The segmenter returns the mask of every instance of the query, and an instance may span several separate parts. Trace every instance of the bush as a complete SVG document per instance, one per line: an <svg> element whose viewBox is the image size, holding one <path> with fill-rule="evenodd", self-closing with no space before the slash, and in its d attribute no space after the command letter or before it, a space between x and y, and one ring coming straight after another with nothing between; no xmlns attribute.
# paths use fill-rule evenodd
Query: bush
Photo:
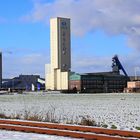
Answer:
<svg viewBox="0 0 140 140"><path fill-rule="evenodd" d="M94 119L90 119L89 117L82 117L80 124L79 122L80 125L93 126L97 126L97 125Z"/></svg>
<svg viewBox="0 0 140 140"><path fill-rule="evenodd" d="M138 130L140 130L140 127L134 127Z"/></svg>
<svg viewBox="0 0 140 140"><path fill-rule="evenodd" d="M117 126L113 125L112 124L111 129L117 129Z"/></svg>
<svg viewBox="0 0 140 140"><path fill-rule="evenodd" d="M101 126L105 128L109 127L108 126L107 124L102 124Z"/></svg>

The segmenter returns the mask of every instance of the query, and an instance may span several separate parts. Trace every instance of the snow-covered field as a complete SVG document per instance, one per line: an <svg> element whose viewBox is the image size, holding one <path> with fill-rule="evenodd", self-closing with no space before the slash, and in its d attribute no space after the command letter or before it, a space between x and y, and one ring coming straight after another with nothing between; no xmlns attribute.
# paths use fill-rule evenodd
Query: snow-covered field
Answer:
<svg viewBox="0 0 140 140"><path fill-rule="evenodd" d="M1 131L0 132L0 139L3 140L81 140L79 139L72 138L66 137L57 136L45 135L44 133L44 135L32 133L24 133L20 132L8 131L3 130Z"/></svg>
<svg viewBox="0 0 140 140"><path fill-rule="evenodd" d="M0 98L0 113L3 113L7 115L16 114L20 114L25 115L23 114L30 112L28 113L38 114L42 116L44 116L49 112L51 112L53 117L63 123L65 123L72 120L77 121L78 121L83 117L89 118L93 120L98 124L106 124L109 129L112 125L116 125L117 129L133 130L137 130L136 127L140 127L140 94L123 94L125 93L117 94L69 94L44 94L40 93L42 94L21 95L17 94L13 95L1 95Z"/></svg>

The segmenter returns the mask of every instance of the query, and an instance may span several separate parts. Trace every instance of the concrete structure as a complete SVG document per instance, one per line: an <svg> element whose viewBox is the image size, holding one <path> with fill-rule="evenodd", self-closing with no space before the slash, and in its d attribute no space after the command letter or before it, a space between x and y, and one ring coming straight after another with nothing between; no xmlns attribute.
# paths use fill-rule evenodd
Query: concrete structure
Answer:
<svg viewBox="0 0 140 140"><path fill-rule="evenodd" d="M127 88L125 88L124 92L129 93L134 93L132 92L136 93L140 93L140 81L130 81L128 82L127 83Z"/></svg>
<svg viewBox="0 0 140 140"><path fill-rule="evenodd" d="M81 78L82 76L80 74L74 73L70 75L69 80L69 90L72 92L77 92L77 91L81 92L82 86L81 82Z"/></svg>
<svg viewBox="0 0 140 140"><path fill-rule="evenodd" d="M70 38L70 19L57 17L50 20L50 35L51 59L51 63L50 65L46 65L45 68L46 89L55 90L68 90L69 75L71 67L71 54L70 45L71 47Z"/></svg>
<svg viewBox="0 0 140 140"><path fill-rule="evenodd" d="M130 81L132 82L127 82L127 88L140 88L140 81Z"/></svg>
<svg viewBox="0 0 140 140"><path fill-rule="evenodd" d="M2 52L0 52L0 88L2 88Z"/></svg>

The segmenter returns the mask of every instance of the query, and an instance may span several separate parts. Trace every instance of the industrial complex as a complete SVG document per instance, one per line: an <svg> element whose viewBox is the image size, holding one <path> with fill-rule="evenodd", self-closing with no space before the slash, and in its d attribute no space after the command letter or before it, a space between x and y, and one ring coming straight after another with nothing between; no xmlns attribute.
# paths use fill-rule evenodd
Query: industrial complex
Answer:
<svg viewBox="0 0 140 140"><path fill-rule="evenodd" d="M71 20L68 18L56 17L58 18L54 18L50 19L50 64L46 64L45 67L45 79L39 77L41 76L37 75L19 75L19 77L16 77L12 79L2 79L2 53L0 53L0 88L3 90L12 89L13 91L26 90L30 91L31 90L33 91L38 90L55 91L59 91L67 93L102 93L125 92L140 92L140 77L134 78L134 76L128 76L127 73L123 67L117 55L113 56L112 61L112 70L108 72L84 73L80 74L76 72L71 71Z"/></svg>
<svg viewBox="0 0 140 140"><path fill-rule="evenodd" d="M97 93L118 92L123 92L124 88L126 88L127 84L127 81L129 81L129 78L121 63L116 54L112 59L112 71L110 72L89 73L79 74L71 71L71 39L70 34L71 36L70 23L70 19L66 18L57 17L50 20L50 40L51 60L50 64L46 64L45 67L45 72L46 70L45 77L46 81L45 84L46 90L58 90L64 92L82 92L87 93L85 92L93 93ZM124 74L124 75L120 74L120 70L122 70Z"/></svg>
<svg viewBox="0 0 140 140"><path fill-rule="evenodd" d="M128 80L129 82L129 78L126 72L120 62L117 56L114 56L112 59L112 71L108 72L91 73L77 74L75 73L70 75L69 84L69 89L74 92L74 91L77 92L77 91L80 92L99 93L106 93L119 92L123 92L125 87L126 87L127 83ZM122 70L124 74L125 75L120 74L120 70Z"/></svg>

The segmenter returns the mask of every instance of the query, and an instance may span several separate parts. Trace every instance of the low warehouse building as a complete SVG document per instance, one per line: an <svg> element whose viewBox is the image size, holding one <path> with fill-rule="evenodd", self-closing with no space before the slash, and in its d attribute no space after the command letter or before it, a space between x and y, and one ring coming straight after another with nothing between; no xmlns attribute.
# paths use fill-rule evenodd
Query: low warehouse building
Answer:
<svg viewBox="0 0 140 140"><path fill-rule="evenodd" d="M33 90L44 90L45 88L45 84L41 82L41 80L44 81L42 80L46 81L42 78L41 79L39 75L19 75L19 77L15 77L12 79L8 79L8 81L5 81L2 85L3 89L11 89L13 91L26 90L30 91Z"/></svg>
<svg viewBox="0 0 140 140"><path fill-rule="evenodd" d="M78 74L73 74L70 76L69 87L71 91L76 91L85 93L106 93L119 92L123 92L124 89L127 85L128 78L127 76L121 75L117 73L111 72L101 72L99 73L92 73Z"/></svg>

